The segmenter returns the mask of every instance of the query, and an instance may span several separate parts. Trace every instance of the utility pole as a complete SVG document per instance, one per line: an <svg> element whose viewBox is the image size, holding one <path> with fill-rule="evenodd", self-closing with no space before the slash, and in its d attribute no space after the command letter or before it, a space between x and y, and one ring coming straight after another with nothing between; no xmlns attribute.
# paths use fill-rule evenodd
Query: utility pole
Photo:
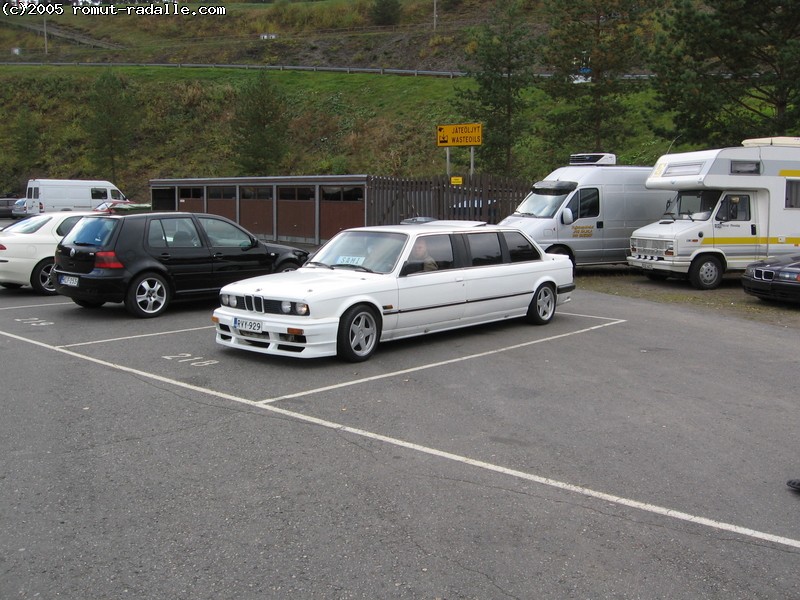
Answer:
<svg viewBox="0 0 800 600"><path fill-rule="evenodd" d="M437 0L434 0L433 5L433 31L435 34L437 23Z"/></svg>

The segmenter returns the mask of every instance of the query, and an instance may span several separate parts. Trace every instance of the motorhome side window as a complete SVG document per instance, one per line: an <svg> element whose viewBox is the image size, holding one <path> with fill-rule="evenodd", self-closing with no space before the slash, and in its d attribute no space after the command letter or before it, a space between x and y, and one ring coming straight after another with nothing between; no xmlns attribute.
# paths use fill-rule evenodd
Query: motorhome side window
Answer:
<svg viewBox="0 0 800 600"><path fill-rule="evenodd" d="M750 221L750 197L747 195L735 194L737 195L727 195L720 204L716 219L719 221Z"/></svg>
<svg viewBox="0 0 800 600"><path fill-rule="evenodd" d="M590 218L599 216L599 190L595 188L584 188L576 191L569 203L567 207L571 210L574 219L586 218Z"/></svg>
<svg viewBox="0 0 800 600"><path fill-rule="evenodd" d="M108 194L107 189L103 188L91 188L91 196L92 200L108 200Z"/></svg>
<svg viewBox="0 0 800 600"><path fill-rule="evenodd" d="M800 180L786 180L786 195L785 208L800 208Z"/></svg>

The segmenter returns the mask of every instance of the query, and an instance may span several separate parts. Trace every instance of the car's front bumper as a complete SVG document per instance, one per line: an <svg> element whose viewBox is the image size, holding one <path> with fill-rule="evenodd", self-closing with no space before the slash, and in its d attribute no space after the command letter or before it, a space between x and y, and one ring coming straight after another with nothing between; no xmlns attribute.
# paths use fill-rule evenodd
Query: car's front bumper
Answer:
<svg viewBox="0 0 800 600"><path fill-rule="evenodd" d="M220 307L214 311L213 318L216 328L216 342L221 345L265 354L306 358L313 358L335 356L337 352L337 339L340 319L334 317L323 319L269 315ZM255 333L239 329L234 325L237 318L260 323L260 333Z"/></svg>
<svg viewBox="0 0 800 600"><path fill-rule="evenodd" d="M777 281L767 281L743 276L741 279L742 286L745 292L749 294L763 299L787 302L800 302L800 284Z"/></svg>

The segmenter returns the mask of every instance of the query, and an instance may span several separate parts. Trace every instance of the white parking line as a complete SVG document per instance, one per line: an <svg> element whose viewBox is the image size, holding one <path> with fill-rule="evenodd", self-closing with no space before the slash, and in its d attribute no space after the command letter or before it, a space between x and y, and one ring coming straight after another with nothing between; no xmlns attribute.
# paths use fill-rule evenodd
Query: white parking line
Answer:
<svg viewBox="0 0 800 600"><path fill-rule="evenodd" d="M129 336L99 340L55 346L55 348L69 348L103 343L123 341L141 338L165 335L208 329L216 327L214 325L199 327L176 330Z"/></svg>
<svg viewBox="0 0 800 600"><path fill-rule="evenodd" d="M72 302L57 302L59 303L35 304L24 305L5 307L0 307L0 311L13 310L35 308L57 306L72 305Z"/></svg>
<svg viewBox="0 0 800 600"><path fill-rule="evenodd" d="M517 344L492 350L433 363L429 363L406 369L391 372L314 389L262 400L259 404L268 404L283 400L296 398L387 378L466 361L501 353L525 347L572 336L625 322L625 320L615 320L599 317L610 322L583 329Z"/></svg>
<svg viewBox="0 0 800 600"><path fill-rule="evenodd" d="M246 405L340 432L343 432L452 461L484 470L509 476L645 512L747 537L794 548L800 548L800 540L775 535L656 505L614 495L486 462L428 447L288 410L282 409L262 401L253 401L233 395L216 391L77 353L63 347L57 347L0 330L0 335L29 344L145 378ZM543 341L550 341L624 322L619 319L606 324L570 333L516 345L495 351L471 355L471 358L522 347ZM455 359L412 369L408 369L361 380L361 382L400 375L417 370L453 363L463 359ZM331 386L286 396L282 398L296 397L342 386Z"/></svg>

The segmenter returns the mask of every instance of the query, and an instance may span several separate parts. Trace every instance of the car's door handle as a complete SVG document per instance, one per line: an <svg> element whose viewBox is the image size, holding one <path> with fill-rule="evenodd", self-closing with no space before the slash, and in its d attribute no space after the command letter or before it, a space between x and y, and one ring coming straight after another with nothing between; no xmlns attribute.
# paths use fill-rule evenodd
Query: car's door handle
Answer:
<svg viewBox="0 0 800 600"><path fill-rule="evenodd" d="M217 259L223 258L224 254L220 252L219 252L212 254L212 258Z"/></svg>

